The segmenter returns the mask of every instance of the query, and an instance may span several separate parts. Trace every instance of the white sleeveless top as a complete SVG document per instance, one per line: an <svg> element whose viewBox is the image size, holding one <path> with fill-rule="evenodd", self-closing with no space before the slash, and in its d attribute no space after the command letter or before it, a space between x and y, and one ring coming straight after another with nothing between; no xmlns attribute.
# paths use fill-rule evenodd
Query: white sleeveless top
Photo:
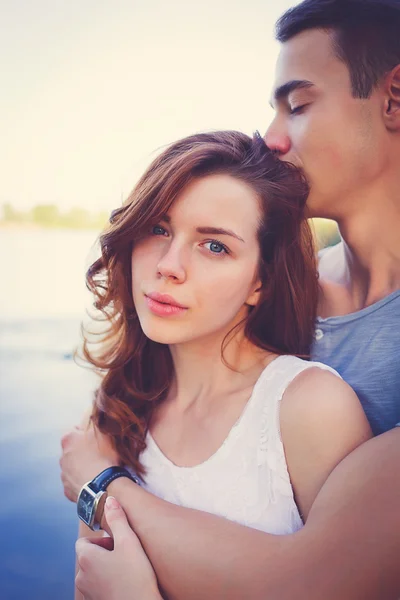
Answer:
<svg viewBox="0 0 400 600"><path fill-rule="evenodd" d="M305 361L293 356L280 356L271 362L261 374L241 415L218 450L206 461L193 467L180 467L175 465L162 453L149 432L146 438L147 446L139 458L147 472L143 487L157 496L175 504L208 512L259 530L275 534L289 534L301 528L303 523L295 503L280 433L279 407L283 393L292 380L302 371L315 366L332 372L339 376L334 370L320 363Z"/></svg>

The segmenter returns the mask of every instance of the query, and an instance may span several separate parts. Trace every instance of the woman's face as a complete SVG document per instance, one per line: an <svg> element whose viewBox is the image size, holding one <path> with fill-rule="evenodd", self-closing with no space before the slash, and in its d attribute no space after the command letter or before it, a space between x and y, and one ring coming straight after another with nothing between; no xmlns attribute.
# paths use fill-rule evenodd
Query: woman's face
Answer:
<svg viewBox="0 0 400 600"><path fill-rule="evenodd" d="M132 254L132 292L134 302L141 326L146 336L157 342L165 344L177 344L221 338L238 322L247 315L249 306L257 303L259 286L258 275L259 251L257 233L261 216L259 201L254 191L246 184L228 175L218 174L196 180L186 187L163 219L149 230L148 235L135 244Z"/></svg>

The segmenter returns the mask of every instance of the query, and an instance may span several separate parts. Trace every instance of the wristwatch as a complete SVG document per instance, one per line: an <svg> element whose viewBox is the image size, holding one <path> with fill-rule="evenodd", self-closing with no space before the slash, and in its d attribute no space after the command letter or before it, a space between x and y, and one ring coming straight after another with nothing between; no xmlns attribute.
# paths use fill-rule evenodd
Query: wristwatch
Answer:
<svg viewBox="0 0 400 600"><path fill-rule="evenodd" d="M77 502L77 513L79 518L93 531L98 531L101 527L101 520L103 513L105 501L107 497L106 488L111 482L120 477L127 477L140 486L140 479L125 468L116 466L112 466L104 470L92 480L84 484L80 491Z"/></svg>

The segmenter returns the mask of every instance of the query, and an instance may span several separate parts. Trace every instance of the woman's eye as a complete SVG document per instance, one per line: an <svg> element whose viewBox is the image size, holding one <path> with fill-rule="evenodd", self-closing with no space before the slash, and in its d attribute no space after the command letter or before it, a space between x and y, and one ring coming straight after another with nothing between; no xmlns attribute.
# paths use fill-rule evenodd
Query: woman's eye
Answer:
<svg viewBox="0 0 400 600"><path fill-rule="evenodd" d="M211 241L206 242L204 245L211 253L216 254L229 254L228 249L221 243L220 242L211 240Z"/></svg>
<svg viewBox="0 0 400 600"><path fill-rule="evenodd" d="M160 236L164 235L168 235L167 234L166 230L162 227L158 225L152 227L151 232L154 235Z"/></svg>

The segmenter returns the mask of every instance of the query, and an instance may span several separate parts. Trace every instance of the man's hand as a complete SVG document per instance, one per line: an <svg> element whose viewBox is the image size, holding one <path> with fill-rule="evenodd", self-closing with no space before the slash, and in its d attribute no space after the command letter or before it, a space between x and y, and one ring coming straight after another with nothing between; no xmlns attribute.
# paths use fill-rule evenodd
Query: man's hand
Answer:
<svg viewBox="0 0 400 600"><path fill-rule="evenodd" d="M64 488L64 494L71 501L76 502L80 490L84 484L92 479L105 469L111 466L119 465L119 459L108 438L102 434L91 424L80 427L76 427L63 436L61 443L63 452L60 461L61 473L61 477Z"/></svg>
<svg viewBox="0 0 400 600"><path fill-rule="evenodd" d="M105 506L105 516L113 538L80 538L76 544L77 566L76 587L86 600L162 600L154 571L136 535L130 527L124 512L118 502L112 497L108 497Z"/></svg>

